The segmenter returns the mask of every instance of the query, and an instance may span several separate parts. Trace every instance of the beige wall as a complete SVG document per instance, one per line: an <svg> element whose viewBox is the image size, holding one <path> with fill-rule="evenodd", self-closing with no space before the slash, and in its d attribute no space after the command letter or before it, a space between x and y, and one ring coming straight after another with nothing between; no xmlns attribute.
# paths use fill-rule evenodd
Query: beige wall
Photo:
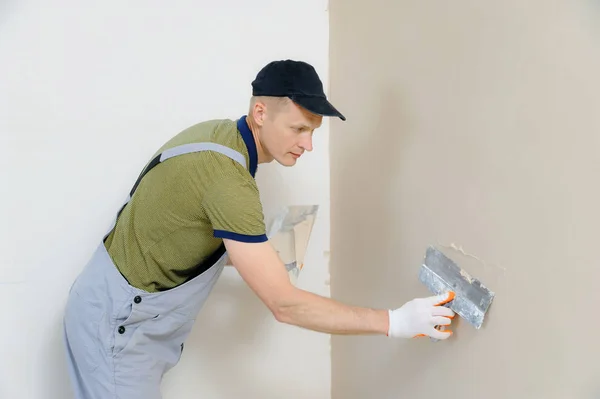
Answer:
<svg viewBox="0 0 600 399"><path fill-rule="evenodd" d="M392 341L384 337L333 337L332 384L333 399L397 398L426 399L437 397L468 398L570 399L600 397L598 357L600 259L598 226L600 218L600 3L567 0L481 2L477 1L367 1L331 0L331 99L348 116L348 122L331 121L332 296L350 303L378 307L396 307L413 297L430 295L416 277L427 244L454 244L483 260L484 264L447 249L471 274L482 279L497 295L482 329L476 331L464 321L457 320L454 338L437 344L426 340Z"/></svg>

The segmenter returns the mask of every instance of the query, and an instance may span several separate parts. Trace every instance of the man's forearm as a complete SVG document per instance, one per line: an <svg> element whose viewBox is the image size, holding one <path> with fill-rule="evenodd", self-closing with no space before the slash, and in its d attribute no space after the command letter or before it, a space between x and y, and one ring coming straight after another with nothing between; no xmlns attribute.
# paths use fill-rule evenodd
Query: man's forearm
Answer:
<svg viewBox="0 0 600 399"><path fill-rule="evenodd" d="M387 334L389 325L389 315L388 310L378 310L361 307L349 306L325 297L299 289L291 284L288 273L277 253L268 241L261 243L246 243L234 240L224 239L225 246L232 261L242 278L272 312L278 321L316 331L333 334Z"/></svg>
<svg viewBox="0 0 600 399"><path fill-rule="evenodd" d="M382 310L350 306L297 288L289 298L278 303L273 312L278 321L316 331L333 334L387 334L389 326L388 310Z"/></svg>

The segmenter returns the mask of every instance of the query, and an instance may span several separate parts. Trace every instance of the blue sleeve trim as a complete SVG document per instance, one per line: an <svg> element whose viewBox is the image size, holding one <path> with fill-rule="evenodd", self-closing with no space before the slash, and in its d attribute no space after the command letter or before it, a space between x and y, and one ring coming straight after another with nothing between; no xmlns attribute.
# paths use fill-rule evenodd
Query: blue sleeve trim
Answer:
<svg viewBox="0 0 600 399"><path fill-rule="evenodd" d="M214 236L217 238L222 238L229 239L242 242L253 243L257 243L264 242L268 240L266 234L258 235L257 236L247 235L221 230L214 230Z"/></svg>

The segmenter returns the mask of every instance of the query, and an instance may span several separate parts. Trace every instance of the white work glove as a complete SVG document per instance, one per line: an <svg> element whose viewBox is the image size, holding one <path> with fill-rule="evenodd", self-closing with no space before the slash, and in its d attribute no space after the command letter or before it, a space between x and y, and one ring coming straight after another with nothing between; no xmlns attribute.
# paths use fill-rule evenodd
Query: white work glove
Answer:
<svg viewBox="0 0 600 399"><path fill-rule="evenodd" d="M425 298L416 298L406 303L400 308L393 310L389 310L389 330L387 336L395 338L411 338L421 336L427 336L441 340L446 339L452 335L452 331L442 329L451 324L451 320L456 315L453 311L443 305L453 300L455 296L454 292L449 292L444 294ZM439 330L435 326L441 326Z"/></svg>

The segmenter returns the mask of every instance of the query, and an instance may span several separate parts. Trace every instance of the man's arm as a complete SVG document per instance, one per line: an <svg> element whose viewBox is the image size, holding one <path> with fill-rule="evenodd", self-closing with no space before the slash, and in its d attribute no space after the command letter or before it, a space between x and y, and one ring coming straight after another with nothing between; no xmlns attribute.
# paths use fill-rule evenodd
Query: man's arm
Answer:
<svg viewBox="0 0 600 399"><path fill-rule="evenodd" d="M268 241L260 243L248 243L224 239L225 246L232 262L244 280L272 312L276 319L280 322L330 334L386 334L392 337L410 338L417 336L429 336L439 339L447 339L453 331L436 329L436 326L449 326L454 315L452 310L442 305L455 298L452 292L427 298L416 298L406 303L400 308L392 310L373 309L346 305L337 301L299 289L292 285L284 265L277 253Z"/></svg>
<svg viewBox="0 0 600 399"><path fill-rule="evenodd" d="M230 260L244 280L270 310L278 321L316 331L333 334L387 334L389 329L389 311L359 307L349 306L328 298L302 290L292 285L284 265L275 250L269 242L255 243L248 243L224 239L225 244Z"/></svg>

